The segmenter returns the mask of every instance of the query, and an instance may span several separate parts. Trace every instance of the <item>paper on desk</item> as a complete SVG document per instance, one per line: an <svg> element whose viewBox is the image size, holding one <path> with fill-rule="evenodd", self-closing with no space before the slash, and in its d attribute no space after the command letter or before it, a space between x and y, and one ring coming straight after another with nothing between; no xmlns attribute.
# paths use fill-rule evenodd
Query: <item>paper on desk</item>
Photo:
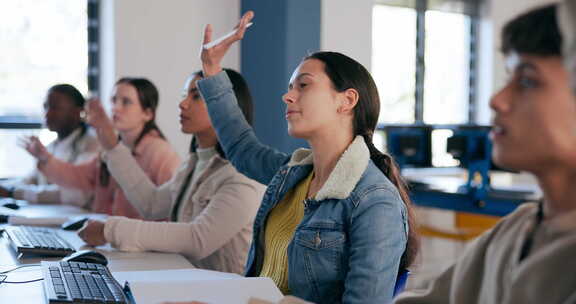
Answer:
<svg viewBox="0 0 576 304"><path fill-rule="evenodd" d="M162 303L164 301L199 301L214 304L246 304L250 298L256 297L265 300L275 302L279 301L282 297L281 293L270 278L265 278L248 278L198 281L183 281L149 282L137 282L131 285L133 294L137 303L142 304Z"/></svg>
<svg viewBox="0 0 576 304"><path fill-rule="evenodd" d="M237 279L243 277L238 274L214 271L199 269L179 269L175 270L167 270L145 271L136 271L114 272L112 273L118 282L122 283L126 281L130 282L130 284L137 282L154 282L170 280L171 281L185 281L208 280Z"/></svg>
<svg viewBox="0 0 576 304"><path fill-rule="evenodd" d="M275 303L263 300L258 298L251 298L247 304L298 304L315 304L311 302L308 302L299 298L292 296L286 296L283 298L278 302L275 302Z"/></svg>
<svg viewBox="0 0 576 304"><path fill-rule="evenodd" d="M188 270L150 271L118 272L112 273L121 285L128 279L133 294L138 304L159 303L166 301L200 301L212 304L227 303L237 303L246 304L250 298L254 297L268 301L276 302L284 297L270 278L245 278L235 274L193 269Z"/></svg>

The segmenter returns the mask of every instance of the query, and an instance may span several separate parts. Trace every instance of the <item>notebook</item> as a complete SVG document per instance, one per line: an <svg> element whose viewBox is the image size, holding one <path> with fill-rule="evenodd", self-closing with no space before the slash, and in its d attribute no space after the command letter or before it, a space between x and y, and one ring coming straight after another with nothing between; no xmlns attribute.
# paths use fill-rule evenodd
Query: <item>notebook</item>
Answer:
<svg viewBox="0 0 576 304"><path fill-rule="evenodd" d="M270 278L246 278L236 274L194 269L186 269L184 270L140 271L124 272L114 272L113 275L120 284L129 281L131 290L137 304L160 303L167 301L199 301L213 304L224 303L230 303L247 304L252 297L275 303L281 300L283 296Z"/></svg>

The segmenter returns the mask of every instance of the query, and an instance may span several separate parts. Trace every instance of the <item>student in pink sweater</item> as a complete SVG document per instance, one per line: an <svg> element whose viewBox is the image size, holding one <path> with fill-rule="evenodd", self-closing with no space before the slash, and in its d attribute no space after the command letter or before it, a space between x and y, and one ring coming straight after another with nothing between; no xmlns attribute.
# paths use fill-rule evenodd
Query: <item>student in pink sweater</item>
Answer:
<svg viewBox="0 0 576 304"><path fill-rule="evenodd" d="M179 164L179 157L166 140L155 122L155 114L159 98L158 90L149 80L142 78L122 78L116 83L112 99L112 117L113 125L123 145L127 146L139 165L154 183L158 185L162 184L171 178ZM58 160L49 153L36 137L31 137L26 144L26 148L32 155L38 159L38 169L51 181L61 186L93 191L95 199L89 207L93 212L137 218L144 217L128 201L118 184L110 174L105 162L105 155L101 154L90 161L79 165L74 165ZM88 122L92 123L89 116Z"/></svg>

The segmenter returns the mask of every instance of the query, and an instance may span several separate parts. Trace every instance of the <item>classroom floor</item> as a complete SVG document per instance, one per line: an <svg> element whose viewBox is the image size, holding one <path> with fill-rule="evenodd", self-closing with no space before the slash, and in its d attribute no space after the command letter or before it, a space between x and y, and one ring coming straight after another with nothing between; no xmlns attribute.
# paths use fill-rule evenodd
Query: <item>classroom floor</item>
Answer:
<svg viewBox="0 0 576 304"><path fill-rule="evenodd" d="M425 289L433 278L439 275L444 270L454 263L457 258L464 250L466 243L458 241L436 238L424 237L421 240L421 250L416 263L413 265L406 288L406 290Z"/></svg>
<svg viewBox="0 0 576 304"><path fill-rule="evenodd" d="M499 220L495 217L479 216L429 208L417 208L416 213L421 234L421 248L415 264L411 268L411 273L405 290L425 289L433 278L437 277L444 270L454 263L459 256L463 254L467 245L471 242L481 233L489 229Z"/></svg>

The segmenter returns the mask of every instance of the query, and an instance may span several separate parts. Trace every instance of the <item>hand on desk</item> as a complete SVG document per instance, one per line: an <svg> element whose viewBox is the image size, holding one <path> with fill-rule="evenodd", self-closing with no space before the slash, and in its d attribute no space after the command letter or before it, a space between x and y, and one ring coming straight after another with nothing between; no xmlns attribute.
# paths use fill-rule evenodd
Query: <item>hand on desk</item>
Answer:
<svg viewBox="0 0 576 304"><path fill-rule="evenodd" d="M94 247L103 245L107 243L107 242L104 236L104 227L105 223L101 221L93 220L88 220L84 225L78 232L79 237L85 241L89 245Z"/></svg>

